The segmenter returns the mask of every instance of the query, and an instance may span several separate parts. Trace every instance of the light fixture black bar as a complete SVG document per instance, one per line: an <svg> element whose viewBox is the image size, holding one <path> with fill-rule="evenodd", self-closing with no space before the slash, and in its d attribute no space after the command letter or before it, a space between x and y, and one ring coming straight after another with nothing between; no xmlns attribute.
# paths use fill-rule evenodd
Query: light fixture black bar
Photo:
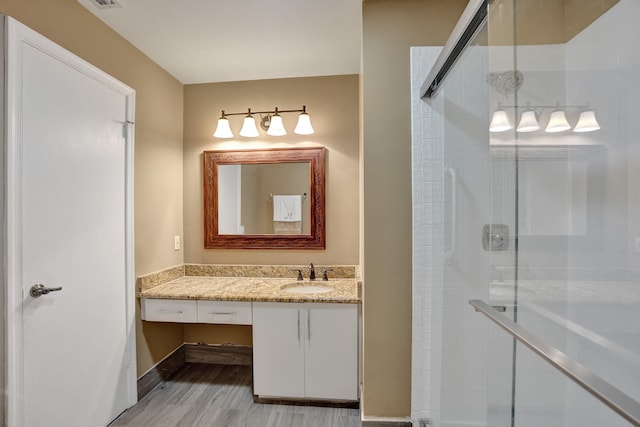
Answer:
<svg viewBox="0 0 640 427"><path fill-rule="evenodd" d="M474 0L469 3L440 54L427 78L421 88L421 97L432 97L439 87L457 60L486 20L488 4L488 0Z"/></svg>
<svg viewBox="0 0 640 427"><path fill-rule="evenodd" d="M246 115L249 114L271 114L280 113L301 112L306 112L306 105L302 109L284 110L276 109L268 111L254 111L248 108L248 111L233 113L228 113L222 110L222 115L225 116Z"/></svg>

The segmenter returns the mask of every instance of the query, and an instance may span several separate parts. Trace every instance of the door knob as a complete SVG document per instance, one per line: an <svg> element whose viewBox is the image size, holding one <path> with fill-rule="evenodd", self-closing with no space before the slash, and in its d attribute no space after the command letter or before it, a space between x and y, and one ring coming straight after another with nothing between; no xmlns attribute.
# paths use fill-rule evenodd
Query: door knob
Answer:
<svg viewBox="0 0 640 427"><path fill-rule="evenodd" d="M61 291L63 287L59 287L49 288L47 287L42 284L38 283L39 284L34 284L30 289L30 295L35 298L55 291Z"/></svg>

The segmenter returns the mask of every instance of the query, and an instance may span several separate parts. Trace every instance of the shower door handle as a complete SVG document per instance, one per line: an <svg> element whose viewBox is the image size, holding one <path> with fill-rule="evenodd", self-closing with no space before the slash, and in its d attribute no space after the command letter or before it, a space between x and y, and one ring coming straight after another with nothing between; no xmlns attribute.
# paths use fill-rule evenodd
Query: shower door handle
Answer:
<svg viewBox="0 0 640 427"><path fill-rule="evenodd" d="M456 249L456 229L457 207L457 175L455 169L449 164L444 168L445 175L450 175L451 179L451 221L450 248L444 255L445 262L450 265L454 254Z"/></svg>
<svg viewBox="0 0 640 427"><path fill-rule="evenodd" d="M640 426L640 403L615 386L574 360L557 348L548 343L532 332L528 330L508 316L500 313L490 305L481 300L468 300L477 312L481 313L533 352L574 382L591 395L605 404L611 409L635 426Z"/></svg>

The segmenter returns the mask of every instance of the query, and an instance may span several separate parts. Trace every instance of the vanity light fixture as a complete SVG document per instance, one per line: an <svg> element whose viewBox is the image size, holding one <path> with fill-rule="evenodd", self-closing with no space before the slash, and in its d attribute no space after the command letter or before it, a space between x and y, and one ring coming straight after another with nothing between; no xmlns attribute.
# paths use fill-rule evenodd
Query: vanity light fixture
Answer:
<svg viewBox="0 0 640 427"><path fill-rule="evenodd" d="M285 128L281 117L278 112L278 108L276 107L273 115L270 119L270 123L267 130L267 134L273 136L283 136L287 133Z"/></svg>
<svg viewBox="0 0 640 427"><path fill-rule="evenodd" d="M541 126L538 120L543 110L548 109L552 109L548 122L545 128L545 132L550 133L557 133L566 131L572 128L567 119L565 111L571 109L577 109L582 111L576 124L573 128L573 132L591 132L601 129L594 111L584 106L532 106L528 104L525 106L502 106L498 103L498 109L493 113L491 122L489 128L489 132L503 132L512 129L506 109L523 109L516 131L520 133L540 131Z"/></svg>
<svg viewBox="0 0 640 427"><path fill-rule="evenodd" d="M257 128L255 119L251 113L251 109L249 107L248 112L243 121L243 125L239 133L242 137L258 137L259 133Z"/></svg>
<svg viewBox="0 0 640 427"><path fill-rule="evenodd" d="M295 130L294 128L294 133L302 135L309 135L314 133L314 130L311 124L310 115L306 112L306 108L307 107L303 106L303 110L299 116L297 124Z"/></svg>
<svg viewBox="0 0 640 427"><path fill-rule="evenodd" d="M277 106L271 111L253 111L249 108L247 112L233 113L226 113L223 109L213 136L217 138L232 138L234 135L231 129L228 116L245 115L243 125L239 133L240 136L247 137L258 137L259 134L253 114L261 114L260 125L262 129L266 130L268 135L273 136L282 136L288 134L283 123L281 113L291 113L295 112L300 113L298 119L297 125L294 130L294 133L302 135L309 135L314 133L309 114L306 111L306 105L302 109L286 110L279 110Z"/></svg>
<svg viewBox="0 0 640 427"><path fill-rule="evenodd" d="M213 136L217 138L229 138L234 137L230 127L229 121L226 117L224 109L222 110L222 114L218 121L216 129Z"/></svg>

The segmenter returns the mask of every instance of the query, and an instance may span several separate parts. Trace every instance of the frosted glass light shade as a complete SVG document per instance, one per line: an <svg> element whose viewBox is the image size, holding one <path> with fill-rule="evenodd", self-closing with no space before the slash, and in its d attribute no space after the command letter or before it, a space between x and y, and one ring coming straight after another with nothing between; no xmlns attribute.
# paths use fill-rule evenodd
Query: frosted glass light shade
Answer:
<svg viewBox="0 0 640 427"><path fill-rule="evenodd" d="M283 124L282 117L276 113L276 114L272 116L267 134L273 136L282 136L287 134L286 130Z"/></svg>
<svg viewBox="0 0 640 427"><path fill-rule="evenodd" d="M540 128L535 112L532 110L526 110L521 115L520 121L517 128L517 132L533 132L539 130Z"/></svg>
<svg viewBox="0 0 640 427"><path fill-rule="evenodd" d="M571 128L566 118L564 111L558 110L552 112L550 117L549 122L544 132L555 133L565 131Z"/></svg>
<svg viewBox="0 0 640 427"><path fill-rule="evenodd" d="M247 137L258 137L259 133L257 128L255 119L250 115L249 115L244 118L243 125L239 133L240 136Z"/></svg>
<svg viewBox="0 0 640 427"><path fill-rule="evenodd" d="M294 133L302 135L309 135L314 133L314 130L311 124L310 118L309 114L304 112L299 115L297 124L295 130L294 128Z"/></svg>
<svg viewBox="0 0 640 427"><path fill-rule="evenodd" d="M218 122L216 129L213 136L217 138L232 138L234 135L230 128L229 120L223 117L221 117Z"/></svg>
<svg viewBox="0 0 640 427"><path fill-rule="evenodd" d="M489 129L490 132L503 132L509 130L513 128L510 122L506 110L496 110L493 114Z"/></svg>
<svg viewBox="0 0 640 427"><path fill-rule="evenodd" d="M581 112L577 123L573 130L575 132L589 132L598 130L601 128L596 118L595 114L593 110L590 110Z"/></svg>

